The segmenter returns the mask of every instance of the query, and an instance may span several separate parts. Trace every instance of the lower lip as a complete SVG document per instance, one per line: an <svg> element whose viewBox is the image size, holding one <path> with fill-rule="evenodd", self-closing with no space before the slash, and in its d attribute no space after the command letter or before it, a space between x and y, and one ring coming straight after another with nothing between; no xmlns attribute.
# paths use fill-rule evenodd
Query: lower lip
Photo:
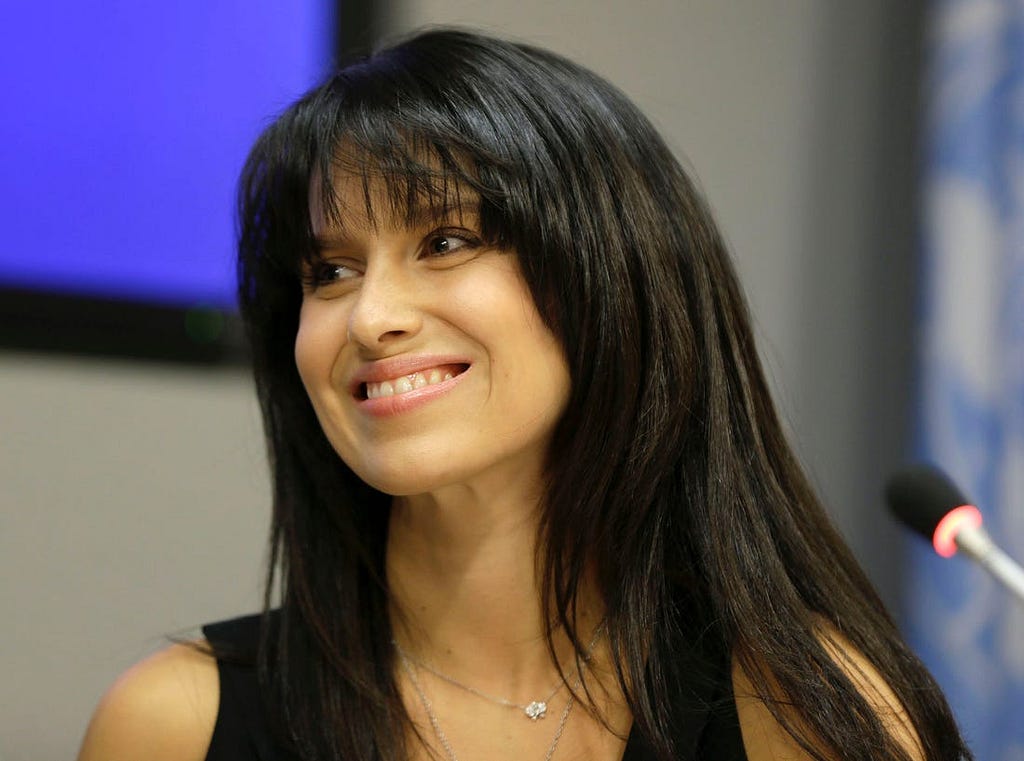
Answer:
<svg viewBox="0 0 1024 761"><path fill-rule="evenodd" d="M450 379L403 393L399 393L389 396L358 400L358 409L368 415L380 418L395 416L413 411L448 393L468 374L469 368Z"/></svg>

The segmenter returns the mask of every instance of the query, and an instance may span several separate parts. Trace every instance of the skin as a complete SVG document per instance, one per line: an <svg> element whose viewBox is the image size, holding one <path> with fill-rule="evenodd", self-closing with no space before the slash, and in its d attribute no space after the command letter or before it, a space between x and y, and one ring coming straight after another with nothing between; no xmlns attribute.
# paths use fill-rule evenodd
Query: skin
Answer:
<svg viewBox="0 0 1024 761"><path fill-rule="evenodd" d="M137 664L120 676L100 701L84 737L78 758L82 761L201 761L205 758L214 729L219 699L219 684L216 664L212 658L184 645L173 645Z"/></svg>
<svg viewBox="0 0 1024 761"><path fill-rule="evenodd" d="M569 376L562 350L541 319L520 274L515 254L483 245L472 215L458 212L410 226L385 216L369 223L359 181L343 176L335 182L347 218L344 231L326 222L313 198L313 229L322 242L322 261L309 268L295 350L296 365L322 426L339 456L364 480L394 497L386 559L395 637L415 657L487 693L524 702L546 696L559 678L544 644L545 612L540 609L535 562L537 515L547 443L569 395ZM194 648L174 646L133 667L117 681L99 705L84 741L78 761L198 761L204 758L216 719L219 689L215 662ZM420 671L420 681L451 744L460 757L510 761L545 757L568 698L565 689L552 699L547 719L538 724ZM565 726L556 759L620 760L632 719L612 675L609 653L599 641L587 673L596 704L614 733L578 705ZM442 393L394 414L371 414L363 398L359 375L410 357L454 357L465 371ZM744 742L751 760L808 758L755 696L742 670L734 666L733 677ZM879 709L895 716L893 732L913 742L890 690L865 661L839 640L833 652ZM404 671L395 675L421 739L409 738L414 760L431 757L423 742L444 758L421 702ZM584 589L580 630L593 632L601 621L601 603L591 589ZM556 636L556 650L565 670L571 673L570 645ZM388 208L375 188L376 209Z"/></svg>
<svg viewBox="0 0 1024 761"><path fill-rule="evenodd" d="M335 181L340 203L347 211L344 231L325 222L314 201L314 233L323 240L323 266L314 265L304 299L295 351L296 363L321 424L338 454L365 481L394 496L386 561L397 639L416 657L490 694L514 697L519 702L546 695L559 678L544 646L544 619L534 564L539 501L547 444L566 403L570 379L563 351L537 312L513 253L483 245L473 214L457 211L407 228L403 219L367 219L359 178ZM460 756L502 760L545 755L564 703L551 705L557 718L542 732L525 720L510 725L508 708L487 703L443 681L424 681L443 727ZM382 418L366 413L350 382L364 368L412 356L456 357L468 365L451 390L410 411ZM570 723L563 741L578 733L577 744L603 756L622 742L590 720ZM433 740L428 717L404 673L398 674L412 716ZM584 627L597 627L601 608L594 599L586 612ZM387 209L382 193L373 192L375 209ZM568 663L568 642L559 647Z"/></svg>
<svg viewBox="0 0 1024 761"><path fill-rule="evenodd" d="M78 761L204 761L216 720L219 691L217 672L213 659L188 646L174 645L135 665L117 680L98 705L83 742ZM806 761L810 758L776 721L762 701L755 697L752 685L741 669L734 664L732 677L744 745L749 761ZM919 743L892 691L862 656L840 642L834 649L837 661L851 677L913 759L925 759ZM597 755L586 755L569 736L559 747L558 758L621 758L622 747L590 750ZM450 740L462 747L461 738L449 730ZM407 695L411 707L415 698ZM841 755L828 756L841 761ZM507 731L499 735L507 739Z"/></svg>
<svg viewBox="0 0 1024 761"><path fill-rule="evenodd" d="M496 498L522 505L514 511L522 516L536 505L547 440L565 405L569 387L569 373L562 350L536 310L513 254L483 244L473 213L456 208L441 218L426 217L413 226L378 213L371 222L364 204L361 179L344 176L334 183L345 215L345 228L327 223L313 197L314 234L321 243L321 261L309 267L295 348L296 364L323 429L340 457L367 483L395 497L398 510L426 504L467 514L485 508ZM377 380L404 374L410 367L455 362L465 368L446 391L413 409L382 416L371 412L351 387L369 373ZM375 209L386 210L389 204L381 189L370 188ZM400 396L414 398L428 389Z"/></svg>

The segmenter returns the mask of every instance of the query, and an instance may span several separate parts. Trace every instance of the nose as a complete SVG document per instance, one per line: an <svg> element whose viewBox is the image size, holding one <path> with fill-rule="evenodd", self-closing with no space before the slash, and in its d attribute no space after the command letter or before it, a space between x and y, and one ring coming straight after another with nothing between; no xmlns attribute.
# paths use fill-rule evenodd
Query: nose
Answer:
<svg viewBox="0 0 1024 761"><path fill-rule="evenodd" d="M348 317L347 331L349 340L357 343L371 351L378 351L403 339L418 333L422 326L422 314L416 303L415 286L408 274L402 271L402 267L393 267L381 262L373 262L367 268Z"/></svg>

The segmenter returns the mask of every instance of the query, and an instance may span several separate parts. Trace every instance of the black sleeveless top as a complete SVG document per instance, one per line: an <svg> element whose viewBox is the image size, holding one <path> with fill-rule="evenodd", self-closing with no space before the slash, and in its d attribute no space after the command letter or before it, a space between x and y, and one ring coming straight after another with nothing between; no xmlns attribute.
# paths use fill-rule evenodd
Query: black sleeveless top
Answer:
<svg viewBox="0 0 1024 761"><path fill-rule="evenodd" d="M260 616L254 615L206 625L201 630L216 650L238 654L238 659L218 660L220 699L218 714L206 761L293 761L293 757L275 740L260 694L254 661L260 633ZM709 655L695 646L688 657L694 663L685 670L694 677L687 685L676 690L673 713L681 755L679 761L746 761L732 692L729 659ZM622 761L655 761L655 755L639 732L633 731L629 735Z"/></svg>

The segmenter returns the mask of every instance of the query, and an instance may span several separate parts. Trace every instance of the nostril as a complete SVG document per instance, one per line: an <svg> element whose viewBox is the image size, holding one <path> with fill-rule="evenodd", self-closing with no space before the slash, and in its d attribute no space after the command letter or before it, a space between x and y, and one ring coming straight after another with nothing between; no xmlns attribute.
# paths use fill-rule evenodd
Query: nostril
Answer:
<svg viewBox="0 0 1024 761"><path fill-rule="evenodd" d="M381 334L378 338L378 342L384 342L390 339L399 338L405 335L407 331L401 330L391 330Z"/></svg>

